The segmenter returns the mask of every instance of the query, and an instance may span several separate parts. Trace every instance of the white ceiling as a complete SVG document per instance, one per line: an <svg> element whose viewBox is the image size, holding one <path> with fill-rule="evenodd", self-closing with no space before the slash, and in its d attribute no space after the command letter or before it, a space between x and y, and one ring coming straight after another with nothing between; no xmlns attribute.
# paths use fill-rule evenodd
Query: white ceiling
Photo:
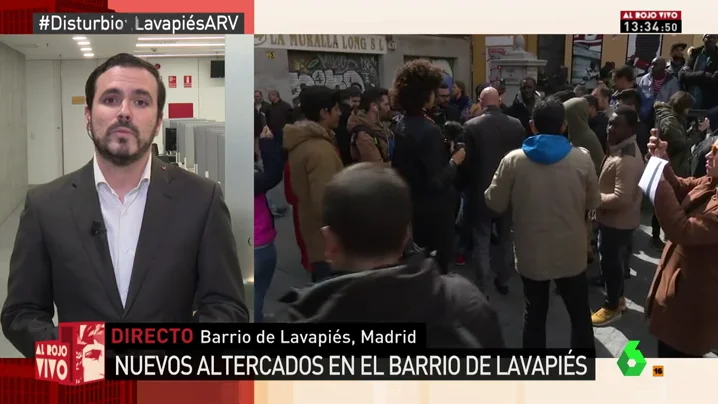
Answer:
<svg viewBox="0 0 718 404"><path fill-rule="evenodd" d="M0 37L0 41L26 55L27 60L47 60L100 59L107 58L119 53L129 53L146 57L190 57L215 56L224 54L224 37L215 35L170 36L152 35L88 35L84 36L90 45L78 45L75 35L5 35ZM91 48L93 56L87 58L81 48Z"/></svg>

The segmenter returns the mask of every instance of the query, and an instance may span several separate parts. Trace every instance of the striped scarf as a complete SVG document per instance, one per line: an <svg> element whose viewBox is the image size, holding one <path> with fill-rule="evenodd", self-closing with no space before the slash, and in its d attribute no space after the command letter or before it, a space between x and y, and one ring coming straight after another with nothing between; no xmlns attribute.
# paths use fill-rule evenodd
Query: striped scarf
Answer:
<svg viewBox="0 0 718 404"><path fill-rule="evenodd" d="M665 75L663 78L659 79L653 77L652 85L651 86L654 96L658 94L658 93L661 89L663 85L666 81L669 75Z"/></svg>

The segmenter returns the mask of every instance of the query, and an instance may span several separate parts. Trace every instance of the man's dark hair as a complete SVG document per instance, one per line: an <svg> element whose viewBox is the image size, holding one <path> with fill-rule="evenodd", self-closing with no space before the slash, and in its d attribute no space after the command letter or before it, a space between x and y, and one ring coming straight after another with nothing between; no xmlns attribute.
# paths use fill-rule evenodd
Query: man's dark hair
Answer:
<svg viewBox="0 0 718 404"><path fill-rule="evenodd" d="M635 89L627 89L619 92L616 96L616 100L620 102L625 104L632 105L638 110L642 107L642 99L640 93Z"/></svg>
<svg viewBox="0 0 718 404"><path fill-rule="evenodd" d="M611 90L606 86L605 85L601 85L596 88L600 94L603 98L610 99L610 98L612 94Z"/></svg>
<svg viewBox="0 0 718 404"><path fill-rule="evenodd" d="M638 126L639 118L638 113L632 108L628 106L621 106L619 105L614 112L616 114L623 117L631 128L636 128L637 124Z"/></svg>
<svg viewBox="0 0 718 404"><path fill-rule="evenodd" d="M96 84L98 79L102 74L115 67L136 68L147 70L156 80L158 87L157 98L158 118L162 115L166 99L166 90L158 71L151 63L132 55L125 53L120 53L109 58L103 63L93 70L86 82L85 89L85 93L86 103L89 109L92 110L96 91Z"/></svg>
<svg viewBox="0 0 718 404"><path fill-rule="evenodd" d="M419 114L426 104L436 92L443 82L443 72L439 67L426 60L419 59L408 62L398 69L390 92L392 100L399 108L410 114Z"/></svg>
<svg viewBox="0 0 718 404"><path fill-rule="evenodd" d="M590 107L594 107L594 108L598 109L598 100L595 96L588 94L582 96L588 103Z"/></svg>
<svg viewBox="0 0 718 404"><path fill-rule="evenodd" d="M355 86L350 86L345 89L340 91L341 97L340 101L345 101L351 98L358 97L360 97L362 93L360 89Z"/></svg>
<svg viewBox="0 0 718 404"><path fill-rule="evenodd" d="M552 98L560 102L561 103L565 102L573 98L576 98L576 93L572 90L562 90L564 91L560 91L553 94L549 97L547 98Z"/></svg>
<svg viewBox="0 0 718 404"><path fill-rule="evenodd" d="M443 127L443 131L444 135L448 140L453 141L461 141L465 133L464 126L460 122L452 121L447 121Z"/></svg>
<svg viewBox="0 0 718 404"><path fill-rule="evenodd" d="M533 111L532 118L537 131L542 134L562 134L562 130L565 120L565 110L562 102L556 98L552 97L549 97L538 102Z"/></svg>
<svg viewBox="0 0 718 404"><path fill-rule="evenodd" d="M361 94L359 109L367 113L372 103L379 103L384 96L388 96L388 90L383 88L371 88Z"/></svg>
<svg viewBox="0 0 718 404"><path fill-rule="evenodd" d="M632 83L635 79L635 72L633 67L629 65L625 65L621 67L613 70L613 74L614 78L623 78Z"/></svg>
<svg viewBox="0 0 718 404"><path fill-rule="evenodd" d="M683 114L687 110L693 108L695 100L691 94L687 92L683 91L678 91L670 97L668 103L676 113Z"/></svg>
<svg viewBox="0 0 718 404"><path fill-rule="evenodd" d="M336 174L326 187L323 199L323 220L338 238L345 252L350 256L357 258L380 258L391 254L402 253L412 218L412 203L409 187L393 169L370 163L360 163L351 166Z"/></svg>
<svg viewBox="0 0 718 404"><path fill-rule="evenodd" d="M536 86L537 82L535 78L531 76L526 76L520 81L527 81L533 83L534 86Z"/></svg>
<svg viewBox="0 0 718 404"><path fill-rule="evenodd" d="M316 122L319 122L320 118L320 113L323 109L329 111L340 103L340 97L337 91L324 86L314 85L316 86L309 86L302 90L299 96L300 106L302 115L305 119Z"/></svg>

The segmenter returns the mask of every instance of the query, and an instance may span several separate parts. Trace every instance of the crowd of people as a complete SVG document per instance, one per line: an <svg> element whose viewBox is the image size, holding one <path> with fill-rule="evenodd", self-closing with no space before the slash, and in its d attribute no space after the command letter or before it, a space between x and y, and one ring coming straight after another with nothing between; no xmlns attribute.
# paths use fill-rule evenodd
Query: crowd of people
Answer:
<svg viewBox="0 0 718 404"><path fill-rule="evenodd" d="M639 184L648 158L668 159L653 202L653 246L664 251L645 305L650 331L658 340L658 357L699 357L718 346L718 308L703 303L718 289L713 249L718 243L718 107L711 104L715 64L703 61L715 52L716 35L705 35L705 47L695 49L684 66L676 69L677 58L653 60L650 73L637 80L632 66L614 68L609 79L583 95L569 89L546 95L537 91L535 77L522 79L517 97L504 105L502 87L481 86L472 102L463 83L446 84L441 69L425 60L410 61L397 71L391 88L333 90L322 86L304 87L294 110L273 91L268 106L256 92L255 125L255 320L263 321L263 306L276 264L274 217L284 214L267 199L267 191L283 180L304 268L312 274L313 287L289 293L281 300L288 304L281 321L416 321L428 324L434 345L500 347L504 345L497 314L486 297L489 287L504 295L510 294L509 281L517 271L522 281L525 303L523 347L546 348L546 325L551 281L564 302L571 321L571 348L595 349L593 328L612 324L627 310L623 286L629 278L634 233L640 225L644 196ZM453 265L463 265L470 260L476 266L474 281L450 273ZM601 307L590 307L589 287L603 287L606 297ZM601 276L588 278L587 265L598 259ZM694 120L696 106L711 106ZM701 73L705 79L699 83L691 80Z"/></svg>

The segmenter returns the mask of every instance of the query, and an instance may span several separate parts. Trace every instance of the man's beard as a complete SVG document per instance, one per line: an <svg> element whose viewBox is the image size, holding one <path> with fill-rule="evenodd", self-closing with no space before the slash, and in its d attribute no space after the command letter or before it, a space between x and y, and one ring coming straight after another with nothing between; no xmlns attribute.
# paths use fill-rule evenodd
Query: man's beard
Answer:
<svg viewBox="0 0 718 404"><path fill-rule="evenodd" d="M97 153L105 159L117 166L127 166L139 160L150 150L152 143L152 138L143 142L139 134L139 129L130 123L124 124L117 124L109 127L106 134L102 139L98 138L92 129L91 121L88 125L90 136L95 146ZM138 145L137 151L130 153L123 150L116 152L111 151L109 146L112 141L110 133L118 128L124 128L130 130Z"/></svg>

